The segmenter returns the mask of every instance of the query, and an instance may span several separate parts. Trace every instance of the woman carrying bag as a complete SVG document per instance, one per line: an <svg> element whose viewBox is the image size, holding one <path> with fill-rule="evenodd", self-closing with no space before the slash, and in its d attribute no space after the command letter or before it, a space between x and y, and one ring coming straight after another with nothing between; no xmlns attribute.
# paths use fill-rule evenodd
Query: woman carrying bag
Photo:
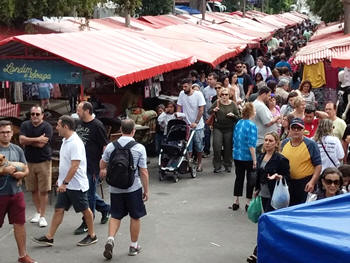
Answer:
<svg viewBox="0 0 350 263"><path fill-rule="evenodd" d="M221 172L222 163L225 168L225 172L231 172L232 164L232 141L233 129L235 124L239 117L238 109L236 105L233 101L229 99L229 88L222 88L220 92L218 100L212 104L211 108L208 111L209 114L215 114L215 119L213 123L213 149L214 155L213 159L214 173L218 173ZM221 153L223 148L223 154Z"/></svg>
<svg viewBox="0 0 350 263"><path fill-rule="evenodd" d="M275 210L271 205L271 202L277 180L284 180L278 183L287 183L290 177L289 165L289 161L283 155L279 153L280 144L279 135L274 132L270 132L265 134L262 152L257 158L257 177L254 196L260 195L264 212L267 212ZM247 262L253 263L257 261L257 247L255 247L253 254L247 258Z"/></svg>

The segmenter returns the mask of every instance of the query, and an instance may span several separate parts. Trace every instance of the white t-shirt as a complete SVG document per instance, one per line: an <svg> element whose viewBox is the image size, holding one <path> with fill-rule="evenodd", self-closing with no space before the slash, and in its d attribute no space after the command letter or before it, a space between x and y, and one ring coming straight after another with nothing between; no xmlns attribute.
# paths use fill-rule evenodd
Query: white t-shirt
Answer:
<svg viewBox="0 0 350 263"><path fill-rule="evenodd" d="M267 124L273 119L272 113L264 103L257 99L253 102L256 111L256 115L254 121L258 129L258 139L257 146L263 144L265 134L269 132L277 132L277 126L278 125L274 124L269 127L265 126Z"/></svg>
<svg viewBox="0 0 350 263"><path fill-rule="evenodd" d="M336 167L340 167L340 163L339 159L345 158L344 157L344 151L342 145L340 141L337 137L333 136L323 136L322 139L323 144L330 157L336 165ZM334 167L334 165L325 152L320 142L318 142L318 146L320 151L322 163L322 171L327 168L332 167Z"/></svg>
<svg viewBox="0 0 350 263"><path fill-rule="evenodd" d="M69 170L71 166L71 160L79 160L80 162L79 166L75 174L67 186L67 189L74 190L80 190L84 192L89 189L89 184L87 176L87 166L85 148L84 144L78 135L74 132L68 139L63 138L63 141L60 150L59 170L58 185L60 186L63 182L66 177Z"/></svg>
<svg viewBox="0 0 350 263"><path fill-rule="evenodd" d="M271 69L267 66L265 66L265 65L261 68L257 66L255 66L251 68L251 72L253 76L253 79L257 73L260 73L262 75L264 82L266 79L266 78L272 75Z"/></svg>
<svg viewBox="0 0 350 263"><path fill-rule="evenodd" d="M203 94L199 91L194 91L192 95L190 96L186 95L183 90L181 91L178 99L177 104L182 107L182 110L185 115L185 119L188 124L194 123L196 120L200 106L205 106L206 104ZM203 118L202 116L196 128L197 130L200 129L204 128L204 123Z"/></svg>

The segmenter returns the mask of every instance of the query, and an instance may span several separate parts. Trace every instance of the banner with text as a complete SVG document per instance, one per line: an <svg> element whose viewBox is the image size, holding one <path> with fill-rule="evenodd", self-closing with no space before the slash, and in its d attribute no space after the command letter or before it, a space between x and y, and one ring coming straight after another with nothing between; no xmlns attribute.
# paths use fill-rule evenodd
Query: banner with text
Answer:
<svg viewBox="0 0 350 263"><path fill-rule="evenodd" d="M61 60L36 60L14 59L9 59L1 60L0 58L0 81L32 82L39 83L47 83L70 84L82 84L82 73L81 69Z"/></svg>

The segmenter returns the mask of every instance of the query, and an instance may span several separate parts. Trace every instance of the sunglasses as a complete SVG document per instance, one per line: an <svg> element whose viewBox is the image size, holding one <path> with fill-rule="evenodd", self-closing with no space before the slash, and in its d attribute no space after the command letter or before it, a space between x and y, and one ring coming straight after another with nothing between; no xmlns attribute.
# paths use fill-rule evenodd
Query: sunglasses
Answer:
<svg viewBox="0 0 350 263"><path fill-rule="evenodd" d="M228 96L230 94L226 93L222 93L221 96Z"/></svg>
<svg viewBox="0 0 350 263"><path fill-rule="evenodd" d="M31 113L31 116L40 116L42 114L40 113Z"/></svg>
<svg viewBox="0 0 350 263"><path fill-rule="evenodd" d="M335 180L327 179L323 179L326 185L329 185L334 184L335 186L339 186L340 184L340 180Z"/></svg>
<svg viewBox="0 0 350 263"><path fill-rule="evenodd" d="M221 87L215 87L215 90L221 89Z"/></svg>

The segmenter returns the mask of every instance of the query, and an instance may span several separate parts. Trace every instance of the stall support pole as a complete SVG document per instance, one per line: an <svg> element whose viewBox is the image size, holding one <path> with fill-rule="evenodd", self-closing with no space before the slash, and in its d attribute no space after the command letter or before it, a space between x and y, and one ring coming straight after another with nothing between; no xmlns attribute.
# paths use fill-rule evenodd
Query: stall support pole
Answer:
<svg viewBox="0 0 350 263"><path fill-rule="evenodd" d="M80 97L81 99L79 100L83 101L84 99L84 88L82 84L80 86Z"/></svg>

